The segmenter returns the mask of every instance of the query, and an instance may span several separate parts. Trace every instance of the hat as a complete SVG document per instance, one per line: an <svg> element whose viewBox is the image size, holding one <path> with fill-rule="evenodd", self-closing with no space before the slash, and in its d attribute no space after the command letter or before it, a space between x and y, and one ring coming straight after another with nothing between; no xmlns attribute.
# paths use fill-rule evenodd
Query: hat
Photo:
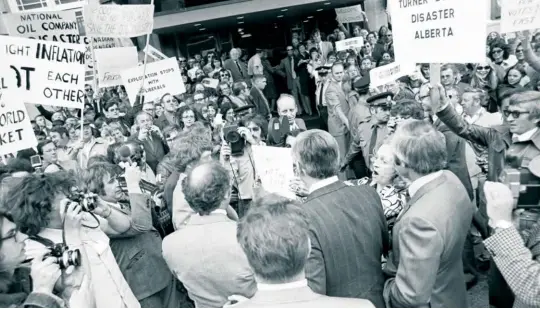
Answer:
<svg viewBox="0 0 540 309"><path fill-rule="evenodd" d="M391 92L382 92L384 93L377 94L370 97L365 101L372 107L384 106L388 106L392 103L388 102L393 99L393 93Z"/></svg>
<svg viewBox="0 0 540 309"><path fill-rule="evenodd" d="M361 92L366 91L366 93L369 89L370 81L370 77L369 75L365 75L365 76L359 78L355 78L353 85L354 89L356 89Z"/></svg>
<svg viewBox="0 0 540 309"><path fill-rule="evenodd" d="M245 111L246 111L252 108L255 108L255 106L251 104L249 104L247 105L235 108L234 111L235 113L239 113Z"/></svg>
<svg viewBox="0 0 540 309"><path fill-rule="evenodd" d="M89 120L84 120L83 122L83 126L90 126L92 125L91 122L87 121ZM76 129L80 129L81 127L81 123L82 122L78 121L74 128Z"/></svg>

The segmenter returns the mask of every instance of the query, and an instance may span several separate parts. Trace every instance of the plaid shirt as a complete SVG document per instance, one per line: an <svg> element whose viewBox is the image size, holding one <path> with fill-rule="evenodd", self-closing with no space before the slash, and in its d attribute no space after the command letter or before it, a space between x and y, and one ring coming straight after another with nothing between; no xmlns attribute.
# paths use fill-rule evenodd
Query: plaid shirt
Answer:
<svg viewBox="0 0 540 309"><path fill-rule="evenodd" d="M540 224L536 223L532 228L525 231L520 235L518 231L513 227L498 232L484 241L486 247L492 256L496 264L507 283L515 295L514 308L535 307L540 307Z"/></svg>

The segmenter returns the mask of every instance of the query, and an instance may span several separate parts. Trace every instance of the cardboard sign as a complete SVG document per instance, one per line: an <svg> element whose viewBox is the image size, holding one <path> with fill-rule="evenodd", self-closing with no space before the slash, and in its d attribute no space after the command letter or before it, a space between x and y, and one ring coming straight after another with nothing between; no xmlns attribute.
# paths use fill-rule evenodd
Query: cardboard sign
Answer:
<svg viewBox="0 0 540 309"><path fill-rule="evenodd" d="M389 1L392 15L394 49L397 61L417 63L472 63L485 61L486 55L485 39L487 35L486 31L487 1L475 1L473 6L470 0L455 0L451 1L429 0L408 1L404 0ZM465 45L468 48L460 48Z"/></svg>
<svg viewBox="0 0 540 309"><path fill-rule="evenodd" d="M533 29L540 27L540 0L503 0L501 4L501 27L502 33L514 32Z"/></svg>
<svg viewBox="0 0 540 309"><path fill-rule="evenodd" d="M441 64L437 63L433 63L431 64L430 65L430 69L429 73L430 79L430 83L433 85L440 84L441 82Z"/></svg>
<svg viewBox="0 0 540 309"><path fill-rule="evenodd" d="M257 176L261 179L262 187L268 192L278 194L288 198L295 199L296 197L294 193L289 188L289 184L294 176L292 154L290 148L273 147L263 146L252 146L253 159Z"/></svg>
<svg viewBox="0 0 540 309"><path fill-rule="evenodd" d="M83 12L86 34L95 37L135 37L152 33L153 27L153 23L154 5L87 5L83 7Z"/></svg>
<svg viewBox="0 0 540 309"><path fill-rule="evenodd" d="M85 46L80 44L71 44L13 37L9 36L0 36L0 83L1 87L10 90L20 90L20 100L27 103L61 106L71 108L83 108L84 102L84 94Z"/></svg>
<svg viewBox="0 0 540 309"><path fill-rule="evenodd" d="M49 11L47 12L15 13L9 14L4 14L3 17L8 34L13 36L51 41L57 41L74 44L82 44L79 27L75 11Z"/></svg>
<svg viewBox="0 0 540 309"><path fill-rule="evenodd" d="M218 85L219 85L219 81L218 79L208 78L204 78L202 81L203 86L210 88L217 89Z"/></svg>
<svg viewBox="0 0 540 309"><path fill-rule="evenodd" d="M155 60L163 60L168 58L167 56L162 53L162 52L150 45L147 45L143 51L149 55L147 56L149 56Z"/></svg>
<svg viewBox="0 0 540 309"><path fill-rule="evenodd" d="M38 143L32 128L29 116L23 103L17 93L17 91L9 92L3 91L5 92L0 92L0 155L15 153L21 150L29 148L36 147Z"/></svg>
<svg viewBox="0 0 540 309"><path fill-rule="evenodd" d="M168 59L156 62L146 64L146 76L143 77L144 66L135 67L121 72L122 80L127 92L130 102L135 102L136 96L142 85L143 89L143 94L146 102L154 100L162 96L167 93L174 95L185 93L186 91L179 68L178 63L175 58L168 58ZM144 86L142 83L144 79Z"/></svg>
<svg viewBox="0 0 540 309"><path fill-rule="evenodd" d="M124 70L137 66L138 62L138 56L136 47L120 47L116 48L98 49L94 51L97 64L98 82L100 88L122 85L122 79L120 73Z"/></svg>
<svg viewBox="0 0 540 309"><path fill-rule="evenodd" d="M123 38L124 39L105 37L100 37L96 38L93 38L94 52L99 49L109 48L124 47L129 47L134 46L132 41L128 38L129 39ZM85 37L84 41L86 45L86 66L85 79L87 83L91 83L94 78L94 62L91 51L90 40Z"/></svg>
<svg viewBox="0 0 540 309"><path fill-rule="evenodd" d="M345 39L347 40L336 41L336 49L338 52L350 49L360 49L363 47L364 43L363 37L354 37L356 38Z"/></svg>
<svg viewBox="0 0 540 309"><path fill-rule="evenodd" d="M352 6L343 8L336 8L335 11L337 16L337 20L341 23L347 23L360 22L364 20L362 13L362 8L360 4Z"/></svg>
<svg viewBox="0 0 540 309"><path fill-rule="evenodd" d="M381 86L394 81L403 76L413 74L416 68L414 63L410 62L406 63L394 62L389 64L379 67L370 70L370 87L373 88Z"/></svg>

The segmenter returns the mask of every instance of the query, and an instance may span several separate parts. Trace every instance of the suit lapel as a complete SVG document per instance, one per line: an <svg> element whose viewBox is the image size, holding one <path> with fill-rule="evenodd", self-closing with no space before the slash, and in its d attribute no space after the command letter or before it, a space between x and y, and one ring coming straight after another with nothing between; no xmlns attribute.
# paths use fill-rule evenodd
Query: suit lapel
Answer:
<svg viewBox="0 0 540 309"><path fill-rule="evenodd" d="M336 191L344 187L348 187L344 183L340 181L337 181L324 187L318 189L309 194L305 202L307 202L318 198L329 193Z"/></svg>
<svg viewBox="0 0 540 309"><path fill-rule="evenodd" d="M443 171L443 174L430 182L421 187L411 198L409 202L405 205L404 209L401 212L396 220L396 222L400 220L402 217L410 208L415 203L423 196L427 193L439 186L443 184L447 179L446 175Z"/></svg>

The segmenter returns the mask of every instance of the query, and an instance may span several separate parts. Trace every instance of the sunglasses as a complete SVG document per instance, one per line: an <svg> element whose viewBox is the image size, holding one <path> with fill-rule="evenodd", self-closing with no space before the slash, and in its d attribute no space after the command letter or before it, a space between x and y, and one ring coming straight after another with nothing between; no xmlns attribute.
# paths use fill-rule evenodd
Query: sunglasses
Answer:
<svg viewBox="0 0 540 309"><path fill-rule="evenodd" d="M525 51L522 49L516 49L516 53L520 53Z"/></svg>
<svg viewBox="0 0 540 309"><path fill-rule="evenodd" d="M503 113L505 117L509 117L510 115L514 118L516 119L520 117L523 114L529 114L529 112L525 111L517 111L503 110Z"/></svg>
<svg viewBox="0 0 540 309"><path fill-rule="evenodd" d="M478 65L477 70L489 70L490 68L490 66L479 66Z"/></svg>
<svg viewBox="0 0 540 309"><path fill-rule="evenodd" d="M503 53L503 50L499 49L495 50L493 50L492 53L497 53L498 54Z"/></svg>

